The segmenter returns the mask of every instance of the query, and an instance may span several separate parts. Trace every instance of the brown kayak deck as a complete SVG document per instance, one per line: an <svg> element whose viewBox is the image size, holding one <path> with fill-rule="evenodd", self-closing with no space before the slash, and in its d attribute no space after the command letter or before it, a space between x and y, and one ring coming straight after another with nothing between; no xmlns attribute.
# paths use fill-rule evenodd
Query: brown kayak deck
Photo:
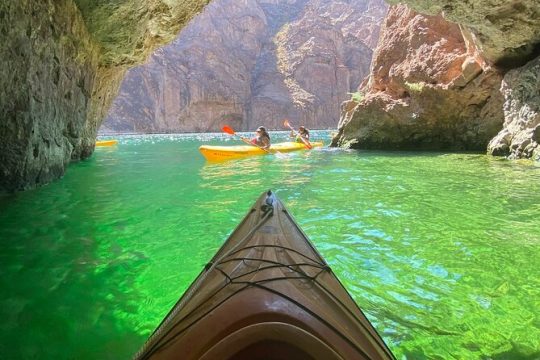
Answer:
<svg viewBox="0 0 540 360"><path fill-rule="evenodd" d="M395 359L390 351L323 259L276 196L270 192L262 194L243 220L160 325L135 358L140 359L263 359L267 360L290 359Z"/></svg>

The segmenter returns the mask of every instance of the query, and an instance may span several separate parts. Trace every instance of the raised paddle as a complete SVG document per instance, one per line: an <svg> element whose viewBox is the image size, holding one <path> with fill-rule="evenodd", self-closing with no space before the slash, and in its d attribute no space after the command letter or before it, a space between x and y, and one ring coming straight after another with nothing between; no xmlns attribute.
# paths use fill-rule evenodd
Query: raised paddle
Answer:
<svg viewBox="0 0 540 360"><path fill-rule="evenodd" d="M283 154L276 150L274 150L274 152L269 151L269 150L262 147L249 141L248 139L237 134L236 133L232 128L226 125L222 127L223 131L228 134L239 137L242 141L252 146L253 146L257 147L266 152L269 154L275 153L278 157L283 156Z"/></svg>
<svg viewBox="0 0 540 360"><path fill-rule="evenodd" d="M297 132L296 131L291 125L288 120L285 120L284 123L285 126L291 129L291 130L295 136L299 137L307 148L310 149L313 147L310 143L309 140L306 139Z"/></svg>

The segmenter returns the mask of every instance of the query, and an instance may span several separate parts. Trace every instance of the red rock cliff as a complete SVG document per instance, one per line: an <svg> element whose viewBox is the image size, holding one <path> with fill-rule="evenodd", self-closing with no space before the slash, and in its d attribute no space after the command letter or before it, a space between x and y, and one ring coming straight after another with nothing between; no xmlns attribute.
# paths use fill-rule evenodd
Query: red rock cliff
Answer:
<svg viewBox="0 0 540 360"><path fill-rule="evenodd" d="M526 157L540 159L540 131L538 101L540 94L537 71L540 51L540 22L538 0L475 0L465 1L443 0L403 0L413 9L429 16L412 13L403 4L392 8L385 22L386 26L376 51L369 83L365 83L362 89L367 95L361 104L351 102L344 104L339 129L339 136L334 139L334 144L358 147L395 148L468 149L487 150L489 154L509 156L513 158ZM395 0L388 0L389 3L399 3ZM499 81L507 71L503 82ZM451 25L443 20L458 24Z"/></svg>
<svg viewBox="0 0 540 360"><path fill-rule="evenodd" d="M502 77L480 57L464 37L458 25L447 22L442 16L428 16L417 13L404 5L391 6L385 20L379 44L374 56L369 79L360 90L365 94L361 102L350 101L344 104L338 135L334 140L334 144L356 148L484 150L489 141L500 129L503 121L502 106L502 97L497 89Z"/></svg>

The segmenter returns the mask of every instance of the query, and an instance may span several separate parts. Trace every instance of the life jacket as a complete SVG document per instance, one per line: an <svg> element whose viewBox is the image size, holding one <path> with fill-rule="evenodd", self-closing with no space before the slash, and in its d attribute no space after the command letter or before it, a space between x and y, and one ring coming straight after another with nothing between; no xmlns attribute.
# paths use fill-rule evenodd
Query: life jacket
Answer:
<svg viewBox="0 0 540 360"><path fill-rule="evenodd" d="M298 142L303 143L302 138L303 137L304 139L309 141L309 131L307 130L306 129L304 133L298 132L295 141Z"/></svg>
<svg viewBox="0 0 540 360"><path fill-rule="evenodd" d="M264 146L270 145L270 137L267 135L261 135L252 139L251 142L256 145L262 147L266 147Z"/></svg>

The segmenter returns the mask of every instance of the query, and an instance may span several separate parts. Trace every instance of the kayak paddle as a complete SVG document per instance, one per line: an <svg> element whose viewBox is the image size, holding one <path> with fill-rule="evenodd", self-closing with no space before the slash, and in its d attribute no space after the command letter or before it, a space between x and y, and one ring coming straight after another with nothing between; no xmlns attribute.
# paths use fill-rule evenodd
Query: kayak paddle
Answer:
<svg viewBox="0 0 540 360"><path fill-rule="evenodd" d="M288 120L285 120L284 123L285 126L291 129L291 130L295 136L299 137L307 148L311 150L312 146L309 141L303 137L297 132L295 130L291 125Z"/></svg>
<svg viewBox="0 0 540 360"><path fill-rule="evenodd" d="M239 135L230 127L226 125L222 127L222 130L226 133L234 136L238 136L242 141L252 146L253 146L257 147L266 152L269 154L275 153L278 157L284 155L279 152L280 151L275 150L272 152L258 145L251 142L246 138Z"/></svg>

